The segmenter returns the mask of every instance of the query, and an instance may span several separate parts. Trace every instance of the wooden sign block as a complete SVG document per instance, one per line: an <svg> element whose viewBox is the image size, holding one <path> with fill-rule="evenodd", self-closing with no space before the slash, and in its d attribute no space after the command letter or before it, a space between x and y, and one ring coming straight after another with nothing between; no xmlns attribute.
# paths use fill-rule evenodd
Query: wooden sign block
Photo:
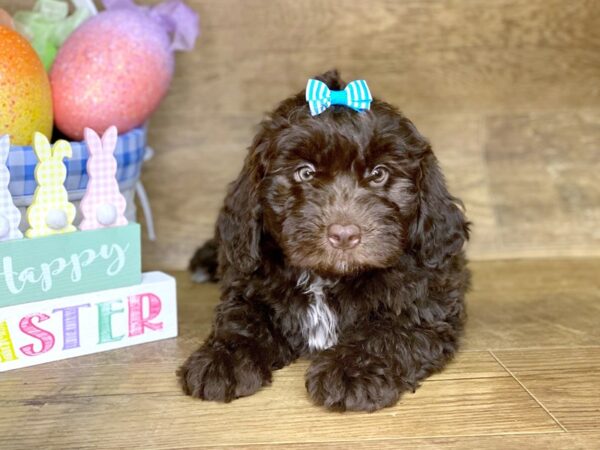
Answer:
<svg viewBox="0 0 600 450"><path fill-rule="evenodd" d="M142 282L138 285L7 307L0 309L0 372L23 367L169 338L177 336L177 315L175 278L160 272L143 273Z"/></svg>
<svg viewBox="0 0 600 450"><path fill-rule="evenodd" d="M123 227L105 228L94 230L60 234L38 238L0 242L0 308L48 299L139 284L141 280L141 259L140 228L139 224L130 224Z"/></svg>

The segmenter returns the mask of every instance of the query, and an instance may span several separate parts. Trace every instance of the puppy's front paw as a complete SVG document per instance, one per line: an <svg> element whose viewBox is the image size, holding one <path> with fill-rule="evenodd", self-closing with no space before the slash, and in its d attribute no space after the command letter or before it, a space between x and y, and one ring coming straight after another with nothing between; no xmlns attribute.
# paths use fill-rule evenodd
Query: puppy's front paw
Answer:
<svg viewBox="0 0 600 450"><path fill-rule="evenodd" d="M269 368L261 367L260 362L254 359L246 347L240 347L233 351L220 346L204 346L192 354L177 372L184 392L188 395L206 400L229 402L236 398L253 394L263 386L269 384L271 380L271 374Z"/></svg>
<svg viewBox="0 0 600 450"><path fill-rule="evenodd" d="M353 410L358 411L374 411L394 404L399 400L400 392L395 382L391 368L382 358L351 353L338 352L334 349L329 349L317 356L307 371L306 376L306 387L310 396L315 403L337 411Z"/></svg>

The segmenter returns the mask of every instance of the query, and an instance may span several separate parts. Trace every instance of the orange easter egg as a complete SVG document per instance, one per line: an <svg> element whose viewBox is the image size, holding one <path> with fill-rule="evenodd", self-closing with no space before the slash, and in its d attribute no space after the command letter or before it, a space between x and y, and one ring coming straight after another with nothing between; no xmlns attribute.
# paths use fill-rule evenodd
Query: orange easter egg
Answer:
<svg viewBox="0 0 600 450"><path fill-rule="evenodd" d="M50 138L53 124L52 98L48 76L41 61L27 40L15 31L0 25L0 135L9 134L13 145L30 145L32 141L34 132L38 131Z"/></svg>

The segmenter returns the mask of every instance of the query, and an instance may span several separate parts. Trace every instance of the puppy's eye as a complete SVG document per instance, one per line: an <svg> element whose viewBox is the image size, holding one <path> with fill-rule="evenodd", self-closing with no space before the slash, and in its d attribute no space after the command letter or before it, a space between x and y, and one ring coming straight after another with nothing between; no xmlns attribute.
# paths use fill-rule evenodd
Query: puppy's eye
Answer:
<svg viewBox="0 0 600 450"><path fill-rule="evenodd" d="M385 167L380 165L375 167L371 172L369 176L369 183L373 186L381 186L386 183L389 176L389 170Z"/></svg>
<svg viewBox="0 0 600 450"><path fill-rule="evenodd" d="M295 171L294 175L294 179L298 182L304 182L312 180L314 178L315 172L314 167L311 165L305 165L300 167Z"/></svg>

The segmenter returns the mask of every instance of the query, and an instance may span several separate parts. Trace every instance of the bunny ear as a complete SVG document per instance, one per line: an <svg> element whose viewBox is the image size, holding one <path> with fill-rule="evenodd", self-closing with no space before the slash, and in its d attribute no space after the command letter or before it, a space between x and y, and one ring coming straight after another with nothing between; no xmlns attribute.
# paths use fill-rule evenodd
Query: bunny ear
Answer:
<svg viewBox="0 0 600 450"><path fill-rule="evenodd" d="M51 151L51 147L49 142L46 136L39 132L34 132L34 151L39 161L45 161L51 158L52 154Z"/></svg>
<svg viewBox="0 0 600 450"><path fill-rule="evenodd" d="M102 144L100 138L96 132L93 129L85 127L84 132L84 137L90 154L97 154L101 153L102 149Z"/></svg>
<svg viewBox="0 0 600 450"><path fill-rule="evenodd" d="M52 158L61 160L66 157L68 158L72 157L72 150L71 146L68 141L62 140L58 140L52 148Z"/></svg>
<svg viewBox="0 0 600 450"><path fill-rule="evenodd" d="M0 163L3 164L7 161L8 156L10 148L10 142L9 135L2 135L4 136L0 136Z"/></svg>
<svg viewBox="0 0 600 450"><path fill-rule="evenodd" d="M118 134L117 128L114 126L110 126L104 133L102 137L102 143L104 152L109 154L113 154L116 147Z"/></svg>

